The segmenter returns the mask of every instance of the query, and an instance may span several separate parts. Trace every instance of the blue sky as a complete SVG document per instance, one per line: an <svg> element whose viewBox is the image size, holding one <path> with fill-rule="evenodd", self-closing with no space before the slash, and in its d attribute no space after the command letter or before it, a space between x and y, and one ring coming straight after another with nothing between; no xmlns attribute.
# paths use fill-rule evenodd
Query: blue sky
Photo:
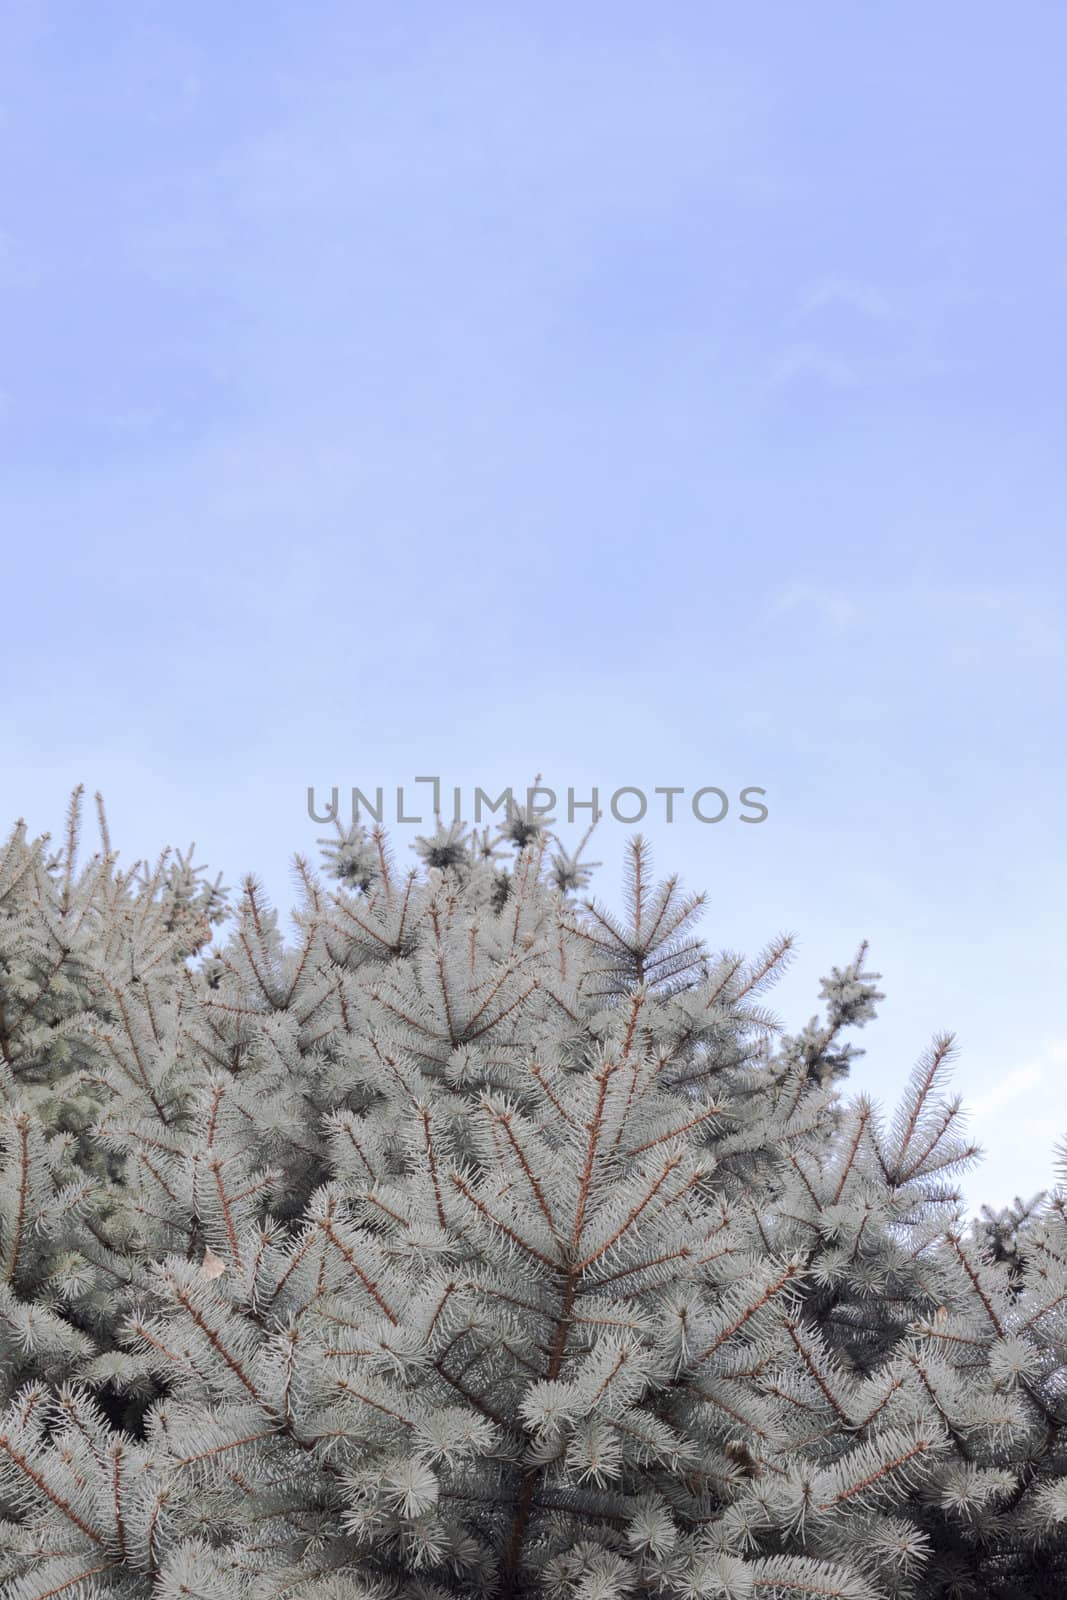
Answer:
<svg viewBox="0 0 1067 1600"><path fill-rule="evenodd" d="M290 853L315 847L306 786L399 784L429 772L452 784L659 785L765 786L771 815L763 826L646 823L661 865L711 893L704 931L713 943L753 949L783 927L800 935L800 958L776 1001L791 1026L811 1013L818 975L868 937L888 995L854 1081L889 1101L936 1028L959 1032L958 1083L988 1157L970 1192L999 1201L1050 1181L1052 1144L1067 1132L1064 712L1065 167L1059 110L1067 25L1059 5L728 5L29 4L4 7L0 102L0 510L3 532L3 812L54 828L74 782L105 790L116 838L133 855L192 838L231 881L253 868L287 901ZM611 899L625 828L606 820L594 849Z"/></svg>

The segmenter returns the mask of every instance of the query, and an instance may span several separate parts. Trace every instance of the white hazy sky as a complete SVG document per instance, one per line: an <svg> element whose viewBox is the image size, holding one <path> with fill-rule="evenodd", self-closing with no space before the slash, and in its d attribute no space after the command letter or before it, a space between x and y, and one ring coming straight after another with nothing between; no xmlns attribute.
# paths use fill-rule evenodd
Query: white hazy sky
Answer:
<svg viewBox="0 0 1067 1600"><path fill-rule="evenodd" d="M432 772L451 785L525 784L539 770L553 786L763 785L771 814L762 826L646 823L662 867L711 892L705 930L712 943L753 949L784 927L799 934L801 955L776 1002L791 1027L813 1010L818 975L869 937L887 996L854 1081L889 1102L935 1029L958 1031L957 1079L988 1157L969 1192L998 1202L1050 1182L1053 1144L1067 1132L1064 894L1066 158L1061 121L1067 14L1060 5L631 4L165 4L8 0L0 27L0 472L4 815L55 828L73 782L106 791L115 837L134 855L193 838L231 882L251 867L286 901L290 852L315 848L306 787L395 785ZM601 826L602 895L615 895L623 827Z"/></svg>

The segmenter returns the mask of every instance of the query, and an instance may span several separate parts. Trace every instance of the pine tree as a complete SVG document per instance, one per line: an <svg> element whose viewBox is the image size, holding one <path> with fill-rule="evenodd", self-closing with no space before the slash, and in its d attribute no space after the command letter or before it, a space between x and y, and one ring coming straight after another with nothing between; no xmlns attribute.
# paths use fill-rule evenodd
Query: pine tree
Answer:
<svg viewBox="0 0 1067 1600"><path fill-rule="evenodd" d="M589 868L525 814L491 834L439 826L401 871L381 830L341 830L325 847L326 882L298 857L296 939L287 943L257 881L246 879L218 943L206 948L228 902L184 856L123 874L109 845L77 872L78 797L65 847L53 858L19 826L0 860L0 1141L0 1341L7 1391L0 1427L0 1594L7 1600L311 1595L325 1600L565 1599L1055 1595L1067 1591L1062 1413L1067 1342L1067 1197L967 1224L956 1179L974 1155L947 1085L951 1040L934 1041L894 1118L842 1090L860 1053L847 1035L871 1021L880 995L863 949L822 984L823 1015L785 1036L763 999L790 959L791 939L778 938L753 960L713 951L695 932L703 900L654 879L647 843L631 841L622 916L587 895Z"/></svg>

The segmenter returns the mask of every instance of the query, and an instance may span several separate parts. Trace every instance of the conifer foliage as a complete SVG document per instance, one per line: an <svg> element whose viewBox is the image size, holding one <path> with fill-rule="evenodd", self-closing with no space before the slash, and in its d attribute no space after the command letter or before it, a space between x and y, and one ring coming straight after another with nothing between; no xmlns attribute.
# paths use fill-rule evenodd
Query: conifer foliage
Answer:
<svg viewBox="0 0 1067 1600"><path fill-rule="evenodd" d="M325 878L298 857L294 940L249 878L233 903L183 855L122 872L101 815L101 849L78 867L79 795L60 850L16 827L0 857L0 1594L7 1600L308 1596L321 1600L623 1600L788 1600L1061 1595L1067 1591L1067 1200L1058 1195L967 1225L954 1180L973 1155L946 1083L952 1040L936 1039L892 1118L843 1088L880 995L864 949L822 984L823 1012L796 1035L783 1035L764 998L791 953L784 937L751 960L713 950L695 932L702 901L655 879L646 843L632 840L622 916L586 896L589 869L521 815L492 836L450 827L418 842L419 864L399 869L381 831L341 833L325 847Z"/></svg>

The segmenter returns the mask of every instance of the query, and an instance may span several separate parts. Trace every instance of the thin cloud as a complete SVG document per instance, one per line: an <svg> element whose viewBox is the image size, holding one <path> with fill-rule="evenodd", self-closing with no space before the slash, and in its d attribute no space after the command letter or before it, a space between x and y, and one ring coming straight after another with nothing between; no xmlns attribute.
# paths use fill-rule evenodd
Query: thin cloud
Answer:
<svg viewBox="0 0 1067 1600"><path fill-rule="evenodd" d="M806 378L814 379L837 388L851 387L857 380L856 372L848 362L826 350L814 345L803 345L790 350L778 363L771 373L770 384L772 388L781 388Z"/></svg>
<svg viewBox="0 0 1067 1600"><path fill-rule="evenodd" d="M801 610L813 612L838 630L843 631L857 624L861 617L860 609L852 599L841 591L807 583L795 582L777 591L770 600L769 613L773 618Z"/></svg>
<svg viewBox="0 0 1067 1600"><path fill-rule="evenodd" d="M1035 594L1017 590L950 589L929 592L923 599L950 625L949 658L954 666L966 670L988 664L993 660L1054 662L1062 660L1067 650L1067 645L1062 628L1046 604Z"/></svg>
<svg viewBox="0 0 1067 1600"><path fill-rule="evenodd" d="M980 1120L998 1112L1036 1090L1052 1086L1057 1077L1061 1077L1061 1099L1067 1100L1067 1085L1062 1085L1062 1069L1067 1063L1067 1041L1046 1048L1036 1059L1015 1067L983 1095L970 1103L969 1110L975 1120Z"/></svg>
<svg viewBox="0 0 1067 1600"><path fill-rule="evenodd" d="M840 306L857 312L864 316L880 320L891 314L891 306L885 294L875 285L843 276L832 276L820 280L803 298L801 308L803 315L811 315L828 308Z"/></svg>

